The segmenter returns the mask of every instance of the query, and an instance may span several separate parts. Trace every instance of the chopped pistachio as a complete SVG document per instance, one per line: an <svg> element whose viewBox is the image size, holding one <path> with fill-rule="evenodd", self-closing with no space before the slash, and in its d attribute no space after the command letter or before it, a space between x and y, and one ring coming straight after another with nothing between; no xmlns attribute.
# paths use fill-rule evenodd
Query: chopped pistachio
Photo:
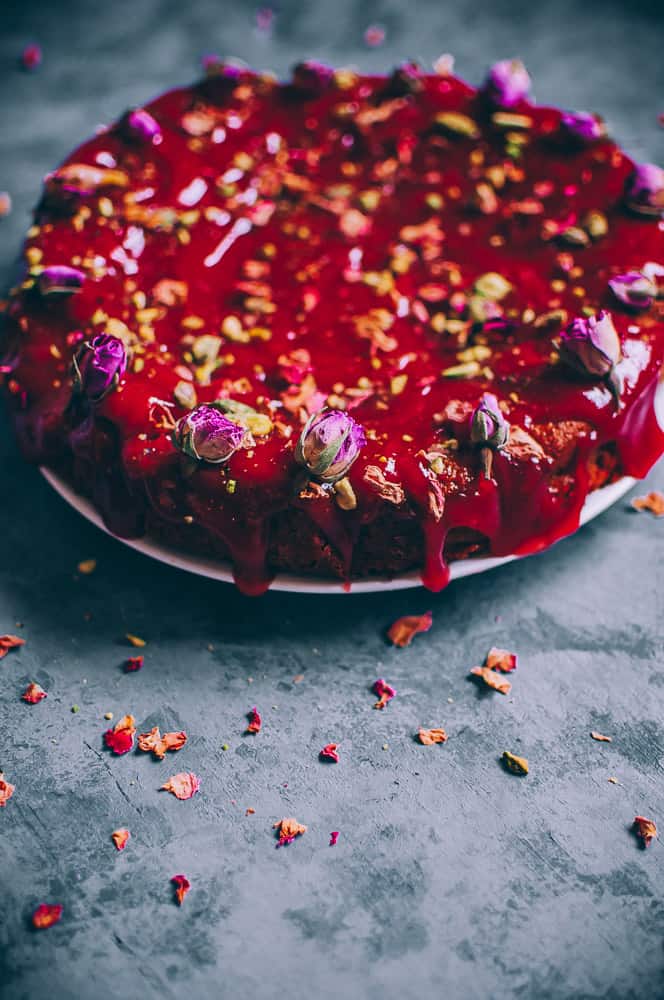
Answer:
<svg viewBox="0 0 664 1000"><path fill-rule="evenodd" d="M338 506L343 510L354 510L357 506L357 499L349 479L345 477L336 482L333 487L335 494L335 499Z"/></svg>
<svg viewBox="0 0 664 1000"><path fill-rule="evenodd" d="M451 111L444 111L435 115L434 122L445 131L454 135L462 136L474 139L479 138L480 132L476 122L468 116L459 112Z"/></svg>
<svg viewBox="0 0 664 1000"><path fill-rule="evenodd" d="M487 272L477 278L474 284L474 291L481 295L493 301L500 301L512 291L512 286L510 282L500 274L496 272Z"/></svg>
<svg viewBox="0 0 664 1000"><path fill-rule="evenodd" d="M526 115L505 111L496 111L491 116L493 124L499 128L510 130L527 130L531 128L533 124L532 118Z"/></svg>
<svg viewBox="0 0 664 1000"><path fill-rule="evenodd" d="M390 380L390 390L392 395L400 395L404 390L408 380L408 375L404 373L394 376Z"/></svg>
<svg viewBox="0 0 664 1000"><path fill-rule="evenodd" d="M590 239L585 230L577 226L569 226L560 235L559 239L568 245L584 247L589 245Z"/></svg>
<svg viewBox="0 0 664 1000"><path fill-rule="evenodd" d="M600 239L607 235L609 227L607 218L602 212L596 211L589 211L582 221L582 226L591 238L594 240Z"/></svg>
<svg viewBox="0 0 664 1000"><path fill-rule="evenodd" d="M198 336L191 345L191 353L196 363L203 364L216 361L222 344L222 338L218 336L210 334Z"/></svg>
<svg viewBox="0 0 664 1000"><path fill-rule="evenodd" d="M180 406L186 409L193 409L197 403L197 396L195 387L191 382L184 380L180 380L176 385L173 394L176 401Z"/></svg>
<svg viewBox="0 0 664 1000"><path fill-rule="evenodd" d="M476 361L472 361L452 366L445 369L441 373L444 378L461 379L472 378L478 376L481 372L481 365Z"/></svg>

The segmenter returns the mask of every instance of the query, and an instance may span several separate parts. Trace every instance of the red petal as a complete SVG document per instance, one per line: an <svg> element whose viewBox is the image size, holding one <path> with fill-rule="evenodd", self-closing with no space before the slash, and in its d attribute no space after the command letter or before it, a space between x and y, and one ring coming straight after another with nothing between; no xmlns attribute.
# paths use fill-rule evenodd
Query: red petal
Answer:
<svg viewBox="0 0 664 1000"><path fill-rule="evenodd" d="M9 650L19 647L25 644L25 640L17 636L6 634L1 636L0 637L0 658L3 658Z"/></svg>
<svg viewBox="0 0 664 1000"><path fill-rule="evenodd" d="M182 874L179 874L172 877L171 881L175 887L175 895L178 905L182 905L185 897L191 888L191 884L186 876Z"/></svg>
<svg viewBox="0 0 664 1000"><path fill-rule="evenodd" d="M39 702L47 697L47 693L38 683L31 682L21 696L26 703L35 704Z"/></svg>
<svg viewBox="0 0 664 1000"><path fill-rule="evenodd" d="M166 790L170 792L177 798L181 800L187 800L193 797L199 790L200 786L200 782L197 776L190 772L182 772L170 777L166 783L162 785L160 790Z"/></svg>
<svg viewBox="0 0 664 1000"><path fill-rule="evenodd" d="M416 634L428 631L432 625L432 614L430 610L420 615L405 616L398 619L390 626L387 634L392 643L397 646L402 647L408 646Z"/></svg>
<svg viewBox="0 0 664 1000"><path fill-rule="evenodd" d="M48 904L42 903L37 907L32 916L32 922L34 927L38 929L44 929L49 927L58 922L61 918L63 907L59 904Z"/></svg>
<svg viewBox="0 0 664 1000"><path fill-rule="evenodd" d="M129 830L125 828L120 828L112 832L111 837L117 850L119 851L123 851L131 835Z"/></svg>
<svg viewBox="0 0 664 1000"><path fill-rule="evenodd" d="M255 705L247 715L249 721L246 729L246 733L257 733L261 730L262 720Z"/></svg>

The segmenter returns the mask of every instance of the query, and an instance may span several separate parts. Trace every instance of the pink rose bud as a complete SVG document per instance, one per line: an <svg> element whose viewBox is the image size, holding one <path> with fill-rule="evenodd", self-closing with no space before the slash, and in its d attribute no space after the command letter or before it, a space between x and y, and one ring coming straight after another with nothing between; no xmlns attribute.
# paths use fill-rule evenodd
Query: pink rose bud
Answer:
<svg viewBox="0 0 664 1000"><path fill-rule="evenodd" d="M644 310L649 308L657 297L658 292L657 284L643 273L638 271L631 271L617 276L609 280L609 287L618 300L629 308L635 310Z"/></svg>
<svg viewBox="0 0 664 1000"><path fill-rule="evenodd" d="M606 128L604 122L596 116L586 112L571 112L562 115L561 127L564 132L580 144L590 144L606 136Z"/></svg>
<svg viewBox="0 0 664 1000"><path fill-rule="evenodd" d="M559 351L561 361L582 374L605 381L618 400L621 388L621 380L615 368L622 356L620 339L609 311L603 310L597 314L586 318L578 317L562 332Z"/></svg>
<svg viewBox="0 0 664 1000"><path fill-rule="evenodd" d="M83 344L73 362L75 389L92 403L98 403L115 388L126 371L127 363L127 352L124 344L119 338L106 334L99 334Z"/></svg>
<svg viewBox="0 0 664 1000"><path fill-rule="evenodd" d="M55 265L44 268L37 278L37 287L42 297L57 296L67 296L79 291L85 280L85 273L76 268L64 265Z"/></svg>
<svg viewBox="0 0 664 1000"><path fill-rule="evenodd" d="M245 430L226 416L212 403L198 405L182 417L177 423L172 435L173 445L191 458L213 464L226 463L242 445L245 435Z"/></svg>
<svg viewBox="0 0 664 1000"><path fill-rule="evenodd" d="M483 90L491 102L500 107L511 107L528 99L531 85L531 79L523 63L517 59L499 61L491 67L486 81Z"/></svg>
<svg viewBox="0 0 664 1000"><path fill-rule="evenodd" d="M664 170L655 164L645 163L636 166L625 182L625 201L628 207L635 213L658 218L664 214Z"/></svg>
<svg viewBox="0 0 664 1000"><path fill-rule="evenodd" d="M502 447L507 443L509 436L509 424L501 412L498 401L495 395L488 393L484 393L477 407L471 417L471 439L473 443L486 447L498 449Z"/></svg>
<svg viewBox="0 0 664 1000"><path fill-rule="evenodd" d="M312 416L305 425L295 448L295 460L310 472L312 476L323 482L333 483L345 476L366 442L364 431L346 412L332 409L320 411Z"/></svg>
<svg viewBox="0 0 664 1000"><path fill-rule="evenodd" d="M157 137L161 135L161 131L159 125L149 112L142 108L138 108L127 113L126 120L127 128L131 135L146 142L151 142Z"/></svg>

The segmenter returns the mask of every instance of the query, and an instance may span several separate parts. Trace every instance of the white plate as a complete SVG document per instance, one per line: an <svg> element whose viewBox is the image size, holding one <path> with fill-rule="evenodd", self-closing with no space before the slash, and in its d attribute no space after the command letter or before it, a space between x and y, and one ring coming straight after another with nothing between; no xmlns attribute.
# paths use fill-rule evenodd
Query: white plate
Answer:
<svg viewBox="0 0 664 1000"><path fill-rule="evenodd" d="M332 594L363 593L411 588L421 586L419 572L412 571L391 579L374 579L353 582L350 591L341 581L287 574L278 574L271 585L271 589L298 592ZM180 569L227 583L233 583L232 571L227 563L174 549L147 537L138 539L119 539L124 544L137 551ZM624 495L637 481L630 477L624 477L614 483L590 494L581 512L580 523L584 524L600 514ZM43 466L41 472L52 487L74 508L95 525L110 534L99 514L89 501L76 493L67 482ZM452 562L451 569L451 580L484 572L514 560L517 556L474 558Z"/></svg>

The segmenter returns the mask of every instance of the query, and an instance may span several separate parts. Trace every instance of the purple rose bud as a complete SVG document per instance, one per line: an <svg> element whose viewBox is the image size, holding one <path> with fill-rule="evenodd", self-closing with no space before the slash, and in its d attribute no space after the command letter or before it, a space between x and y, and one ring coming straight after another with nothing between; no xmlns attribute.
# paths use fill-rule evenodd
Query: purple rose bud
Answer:
<svg viewBox="0 0 664 1000"><path fill-rule="evenodd" d="M127 352L124 344L119 338L106 334L99 334L83 344L74 361L74 376L75 388L92 403L98 403L117 386L127 367Z"/></svg>
<svg viewBox="0 0 664 1000"><path fill-rule="evenodd" d="M586 318L578 317L562 332L559 351L561 361L577 371L589 376L605 380L617 400L621 389L621 379L615 368L622 356L620 339L609 311L603 310L597 314Z"/></svg>
<svg viewBox="0 0 664 1000"><path fill-rule="evenodd" d="M310 418L303 429L295 449L295 460L309 470L311 475L323 482L333 483L345 476L366 442L364 430L353 418L343 411L335 410L321 410Z"/></svg>
<svg viewBox="0 0 664 1000"><path fill-rule="evenodd" d="M142 108L138 108L128 112L126 119L126 125L131 135L146 142L151 142L157 137L161 135L160 127L158 123L149 112Z"/></svg>
<svg viewBox="0 0 664 1000"><path fill-rule="evenodd" d="M309 60L296 65L293 70L293 86L311 98L319 97L330 87L334 79L334 69L318 61Z"/></svg>
<svg viewBox="0 0 664 1000"><path fill-rule="evenodd" d="M657 284L643 273L638 271L631 271L617 276L609 280L609 287L618 300L632 310L644 310L649 308L657 297L658 291Z"/></svg>
<svg viewBox="0 0 664 1000"><path fill-rule="evenodd" d="M490 101L500 107L511 107L520 103L528 98L531 84L531 79L523 63L517 59L497 61L491 68L483 89Z"/></svg>
<svg viewBox="0 0 664 1000"><path fill-rule="evenodd" d="M625 182L625 202L630 209L638 214L656 217L664 216L664 169L654 164L647 163L637 165Z"/></svg>
<svg viewBox="0 0 664 1000"><path fill-rule="evenodd" d="M471 441L482 446L497 449L501 448L507 443L509 435L509 424L501 412L497 398L493 394L484 393L471 417Z"/></svg>
<svg viewBox="0 0 664 1000"><path fill-rule="evenodd" d="M592 114L585 112L571 112L563 114L561 121L561 127L566 134L576 140L581 144L588 144L596 141L606 136L606 128L604 122Z"/></svg>
<svg viewBox="0 0 664 1000"><path fill-rule="evenodd" d="M70 295L80 290L85 280L85 273L76 268L64 265L56 265L45 268L39 275L37 281L37 288L43 297Z"/></svg>
<svg viewBox="0 0 664 1000"><path fill-rule="evenodd" d="M213 404L203 404L197 406L182 417L177 423L172 435L173 445L193 459L213 464L225 463L241 446L245 437L245 429L231 420Z"/></svg>

